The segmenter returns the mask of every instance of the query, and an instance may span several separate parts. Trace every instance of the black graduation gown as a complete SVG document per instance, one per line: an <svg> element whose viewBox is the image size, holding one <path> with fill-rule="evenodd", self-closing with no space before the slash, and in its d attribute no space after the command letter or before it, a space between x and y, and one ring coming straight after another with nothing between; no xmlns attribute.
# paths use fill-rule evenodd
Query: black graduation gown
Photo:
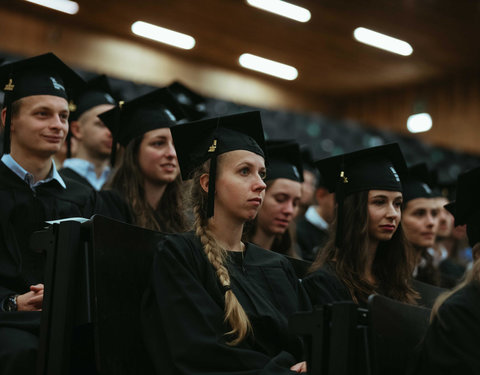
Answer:
<svg viewBox="0 0 480 375"><path fill-rule="evenodd" d="M102 190L98 192L100 204L96 204L101 208L98 208L96 213L98 213L116 220L124 222L128 224L133 224L133 217L129 206L119 192L115 190Z"/></svg>
<svg viewBox="0 0 480 375"><path fill-rule="evenodd" d="M301 254L302 259L312 262L315 260L317 254L324 246L328 238L328 230L323 230L315 226L311 223L304 217L298 220L296 230L296 240L300 248Z"/></svg>
<svg viewBox="0 0 480 375"><path fill-rule="evenodd" d="M320 306L334 302L347 301L354 302L348 289L337 276L335 271L330 264L325 264L324 266L309 274L302 280L302 284L310 299L312 306Z"/></svg>
<svg viewBox="0 0 480 375"><path fill-rule="evenodd" d="M145 343L158 374L294 374L288 368L303 359L303 345L299 338L288 333L288 317L297 311L310 309L309 302L289 262L283 256L260 248L251 243L247 243L245 253L230 252L227 259L233 291L248 315L253 328L253 335L235 347L226 344L232 338L225 335L230 329L224 321L224 294L213 267L208 260L198 238L192 233L166 235L155 255L152 284L146 293L142 310L142 323Z"/></svg>
<svg viewBox="0 0 480 375"><path fill-rule="evenodd" d="M480 374L480 282L471 282L454 294L443 303L429 328L419 353L417 364L413 374L433 374L437 375L458 374L467 375Z"/></svg>
<svg viewBox="0 0 480 375"><path fill-rule="evenodd" d="M29 286L38 283L43 283L46 257L44 253L36 252L31 248L30 239L32 232L42 229L45 225L44 221L71 217L84 217L89 218L95 211L97 202L95 191L67 178L63 179L68 189L64 189L56 180L40 185L33 193L30 187L4 164L0 161L0 301L4 300L9 294L23 294L29 291ZM40 324L41 312L20 311L16 312L0 312L0 374L30 374L34 372L36 351L38 343L37 335Z"/></svg>
<svg viewBox="0 0 480 375"><path fill-rule="evenodd" d="M62 178L64 178L65 177L76 181L80 183L89 187L89 188L94 189L94 188L86 178L82 176L72 169L70 168L62 168L58 171Z"/></svg>
<svg viewBox="0 0 480 375"><path fill-rule="evenodd" d="M21 294L28 291L30 285L43 282L43 276L45 261L45 254L32 251L30 244L30 237L32 233L45 227L44 221L72 217L83 217L88 218L98 210L96 196L94 191L68 178L63 179L68 189L61 187L59 183L54 180L37 187L35 192L3 163L0 163L0 300L4 299L7 295L15 293Z"/></svg>

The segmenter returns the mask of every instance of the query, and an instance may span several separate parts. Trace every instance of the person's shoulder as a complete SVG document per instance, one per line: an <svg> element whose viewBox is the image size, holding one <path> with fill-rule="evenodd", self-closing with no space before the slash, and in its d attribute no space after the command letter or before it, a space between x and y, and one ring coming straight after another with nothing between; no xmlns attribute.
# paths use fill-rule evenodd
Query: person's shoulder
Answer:
<svg viewBox="0 0 480 375"><path fill-rule="evenodd" d="M254 258L257 262L264 264L276 265L279 266L283 264L289 264L288 259L283 255L270 250L267 250L256 245L250 242L246 242L246 251L249 252L249 257L250 259Z"/></svg>
<svg viewBox="0 0 480 375"><path fill-rule="evenodd" d="M326 263L319 268L307 274L307 276L303 279L317 279L330 280L335 281L333 280L338 280L334 267L330 264Z"/></svg>
<svg viewBox="0 0 480 375"><path fill-rule="evenodd" d="M80 204L84 204L93 194L94 196L94 190L90 187L73 179L66 176L65 177L61 176L66 186L66 189L62 189L59 195L62 199L69 200L73 201Z"/></svg>
<svg viewBox="0 0 480 375"><path fill-rule="evenodd" d="M182 256L187 256L187 254L192 254L197 253L201 250L203 253L203 247L200 240L196 234L192 231L189 232L181 233L164 234L162 240L158 245L158 251L161 252L168 251L179 252Z"/></svg>
<svg viewBox="0 0 480 375"><path fill-rule="evenodd" d="M480 321L480 282L474 281L469 283L462 288L457 291L453 294L440 306L439 313L440 316L445 313L455 311L455 313L462 311L478 311L478 318Z"/></svg>

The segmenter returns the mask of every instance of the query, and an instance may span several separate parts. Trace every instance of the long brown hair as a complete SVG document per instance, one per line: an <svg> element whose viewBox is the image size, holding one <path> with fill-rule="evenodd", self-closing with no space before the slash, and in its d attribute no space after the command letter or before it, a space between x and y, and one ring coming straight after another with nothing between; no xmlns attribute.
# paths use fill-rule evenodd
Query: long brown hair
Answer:
<svg viewBox="0 0 480 375"><path fill-rule="evenodd" d="M439 296L436 300L431 313L431 322L437 314L441 306L448 298L471 282L475 282L480 283L480 258L476 259L472 267L466 274L464 280L451 290L444 293ZM480 252L480 242L473 247L473 252Z"/></svg>
<svg viewBox="0 0 480 375"><path fill-rule="evenodd" d="M187 222L183 206L182 185L180 176L167 185L164 193L158 205L154 210L146 200L144 185L144 177L141 171L138 160L138 155L143 136L139 136L130 142L125 149L122 158L118 168L114 173L106 188L110 188L118 191L128 204L132 213L134 224L149 229L164 232L172 233L185 231Z"/></svg>
<svg viewBox="0 0 480 375"><path fill-rule="evenodd" d="M251 325L247 315L235 295L230 285L230 276L227 268L225 265L227 254L227 250L222 248L217 242L214 235L210 230L207 215L207 194L200 185L200 178L203 174L208 173L210 161L209 160L193 172L193 182L191 186L191 198L195 219L194 225L196 234L200 239L205 253L208 259L215 269L218 278L221 284L225 289L225 322L228 322L232 330L226 333L228 335L233 335L237 337L229 342L230 345L236 345L242 341L251 330ZM222 154L218 158L218 166L221 167ZM219 169L216 170L218 175Z"/></svg>
<svg viewBox="0 0 480 375"><path fill-rule="evenodd" d="M343 238L341 247L335 247L338 211L331 226L329 239L325 247L317 256L309 271L313 272L328 263L334 268L338 277L346 286L355 302L366 301L369 295L376 293L379 289L382 294L399 301L410 303L414 303L418 295L411 286L411 273L412 269L411 250L405 238L401 225L399 225L391 240L379 243L372 266L372 272L379 284L373 285L363 278L367 264L369 241L368 226L369 222L368 213L368 191L350 194L344 199L343 214Z"/></svg>

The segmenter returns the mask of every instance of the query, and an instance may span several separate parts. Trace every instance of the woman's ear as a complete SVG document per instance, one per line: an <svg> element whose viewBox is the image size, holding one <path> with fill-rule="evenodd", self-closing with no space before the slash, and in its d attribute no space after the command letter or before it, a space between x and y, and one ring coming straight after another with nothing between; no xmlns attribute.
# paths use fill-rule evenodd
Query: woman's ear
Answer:
<svg viewBox="0 0 480 375"><path fill-rule="evenodd" d="M208 173L205 173L200 176L200 184L203 190L207 193L208 193L209 175Z"/></svg>

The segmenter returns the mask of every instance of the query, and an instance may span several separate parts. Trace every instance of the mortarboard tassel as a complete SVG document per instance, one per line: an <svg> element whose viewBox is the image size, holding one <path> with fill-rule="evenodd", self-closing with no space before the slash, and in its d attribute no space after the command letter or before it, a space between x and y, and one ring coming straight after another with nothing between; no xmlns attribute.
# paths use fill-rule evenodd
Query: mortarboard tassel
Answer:
<svg viewBox="0 0 480 375"><path fill-rule="evenodd" d="M345 175L344 166L344 162L342 161L341 171L337 182L337 186L335 192L335 196L337 203L337 226L335 244L338 249L343 245L343 229L344 219L343 215L344 215L343 209L344 205L345 193L346 184L348 183L348 179Z"/></svg>
<svg viewBox="0 0 480 375"><path fill-rule="evenodd" d="M214 209L215 187L216 174L217 164L217 139L214 139L213 142L208 151L208 153L213 153L213 154L210 160L209 179L208 191L207 206L207 219L214 215Z"/></svg>
<svg viewBox="0 0 480 375"><path fill-rule="evenodd" d="M119 130L120 124L120 120L122 108L124 104L124 101L119 101L118 106L115 111L114 116L114 124L115 122L114 130L112 130L112 146L110 158L110 161L112 168L115 166L118 137Z"/></svg>
<svg viewBox="0 0 480 375"><path fill-rule="evenodd" d="M15 86L12 82L12 80L10 77L8 84L5 85L4 90L5 94L4 99L4 105L6 108L6 113L4 133L3 148L3 154L9 154L10 152L11 140L10 136L11 122L11 110L12 112L11 94Z"/></svg>

